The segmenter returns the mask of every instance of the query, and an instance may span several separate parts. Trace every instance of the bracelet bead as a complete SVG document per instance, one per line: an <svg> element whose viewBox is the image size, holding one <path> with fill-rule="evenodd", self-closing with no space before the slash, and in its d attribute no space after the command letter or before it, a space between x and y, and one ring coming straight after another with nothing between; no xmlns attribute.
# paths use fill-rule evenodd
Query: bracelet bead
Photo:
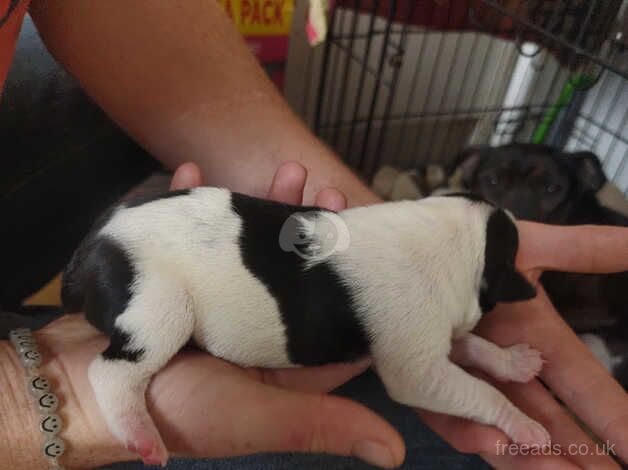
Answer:
<svg viewBox="0 0 628 470"><path fill-rule="evenodd" d="M19 353L23 353L30 350L37 350L37 346L35 341L31 338L27 339L22 339L18 340L16 345Z"/></svg>
<svg viewBox="0 0 628 470"><path fill-rule="evenodd" d="M50 436L55 436L61 431L62 427L62 420L58 415L54 414L47 415L43 415L40 424L40 431L44 434Z"/></svg>
<svg viewBox="0 0 628 470"><path fill-rule="evenodd" d="M14 344L18 341L22 339L27 339L32 338L32 335L29 329L25 328L17 328L19 329L11 330L9 334L10 341Z"/></svg>
<svg viewBox="0 0 628 470"><path fill-rule="evenodd" d="M19 356L20 361L25 369L27 378L26 385L30 395L35 399L40 415L39 431L47 438L42 447L43 454L51 460L49 470L65 470L58 462L57 458L65 453L65 442L57 435L63 430L63 421L55 412L59 405L59 399L51 390L51 385L47 378L38 374L38 368L42 362L42 357L37 348L36 339L26 327L10 331L9 338Z"/></svg>
<svg viewBox="0 0 628 470"><path fill-rule="evenodd" d="M60 437L54 437L44 442L43 447L43 451L45 456L52 458L56 458L60 456L64 453L65 449L65 443Z"/></svg>
<svg viewBox="0 0 628 470"><path fill-rule="evenodd" d="M50 384L48 380L44 377L40 375L37 375L30 378L28 382L29 391L33 397L37 399L46 392L50 391Z"/></svg>
<svg viewBox="0 0 628 470"><path fill-rule="evenodd" d="M48 414L53 413L57 410L59 402L57 397L54 393L50 392L44 392L37 400L37 404L40 412Z"/></svg>
<svg viewBox="0 0 628 470"><path fill-rule="evenodd" d="M39 352L35 349L31 349L24 352L20 353L20 359L22 364L24 368L29 369L39 367L41 364L41 356Z"/></svg>

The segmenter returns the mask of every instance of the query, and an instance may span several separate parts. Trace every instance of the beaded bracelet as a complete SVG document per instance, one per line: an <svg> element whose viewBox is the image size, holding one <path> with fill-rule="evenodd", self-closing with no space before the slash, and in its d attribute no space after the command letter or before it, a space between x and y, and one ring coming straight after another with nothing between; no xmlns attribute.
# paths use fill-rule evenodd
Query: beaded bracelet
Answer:
<svg viewBox="0 0 628 470"><path fill-rule="evenodd" d="M60 404L57 397L51 390L50 382L38 372L41 364L41 355L38 350L36 341L29 328L18 328L10 332L10 340L14 347L26 372L28 391L35 401L39 412L41 416L39 428L45 439L42 449L44 456L50 459L50 470L64 470L57 460L65 452L65 443L58 435L62 429L62 420L55 412Z"/></svg>

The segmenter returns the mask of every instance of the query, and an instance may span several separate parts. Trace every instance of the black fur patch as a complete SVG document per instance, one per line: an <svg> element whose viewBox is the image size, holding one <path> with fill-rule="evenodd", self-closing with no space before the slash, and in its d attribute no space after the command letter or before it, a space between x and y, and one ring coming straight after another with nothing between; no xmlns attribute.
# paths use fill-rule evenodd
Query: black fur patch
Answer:
<svg viewBox="0 0 628 470"><path fill-rule="evenodd" d="M110 337L111 341L109 346L102 356L108 359L121 359L131 361L141 360L144 350L129 349L130 335L115 326L115 319L126 310L131 296L130 288L134 281L135 275L132 263L122 248L114 241L104 237L98 237L92 240L86 241L89 245L89 250L81 270L82 279L81 283L83 290L85 316L90 323Z"/></svg>
<svg viewBox="0 0 628 470"><path fill-rule="evenodd" d="M61 290L61 297L63 306L66 313L75 313L82 312L85 307L85 289L83 283L85 279L84 269L87 264L87 259L95 243L98 238L97 233L111 218L119 206L111 206L95 220L86 236L77 247L64 271L63 276Z"/></svg>
<svg viewBox="0 0 628 470"><path fill-rule="evenodd" d="M114 326L113 333L110 338L110 344L106 350L102 354L103 358L110 360L125 360L131 362L137 362L141 360L145 352L143 348L136 349L132 349L128 346L131 340L130 335Z"/></svg>
<svg viewBox="0 0 628 470"><path fill-rule="evenodd" d="M365 332L358 320L348 290L342 283L336 272L324 261L308 270L304 270L304 260L293 252L286 252L280 248L279 237L282 226L290 215L297 212L324 211L320 208L291 206L232 193L232 208L242 217L243 225L240 240L243 261L248 270L265 285L278 302L286 332L290 360L296 364L307 365L320 365L334 362L353 361L368 354L369 343Z"/></svg>
<svg viewBox="0 0 628 470"><path fill-rule="evenodd" d="M498 302L510 302L530 299L536 295L535 288L515 269L515 259L518 247L518 234L515 224L502 209L497 209L490 216L487 222L486 234L485 263L480 294L480 306L483 312L491 311Z"/></svg>
<svg viewBox="0 0 628 470"><path fill-rule="evenodd" d="M191 189L181 189L155 195L141 196L136 197L129 200L124 203L124 207L131 208L135 207L154 201L181 196L186 196L190 194Z"/></svg>

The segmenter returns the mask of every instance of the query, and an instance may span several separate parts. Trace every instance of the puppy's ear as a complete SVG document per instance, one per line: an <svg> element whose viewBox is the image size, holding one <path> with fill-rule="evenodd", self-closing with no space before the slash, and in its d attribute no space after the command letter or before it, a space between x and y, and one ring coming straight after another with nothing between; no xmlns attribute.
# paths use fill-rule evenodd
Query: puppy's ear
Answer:
<svg viewBox="0 0 628 470"><path fill-rule="evenodd" d="M569 154L564 154L568 162L572 167L581 188L587 192L597 192L603 186L607 179L599 159L594 153L586 151Z"/></svg>
<svg viewBox="0 0 628 470"><path fill-rule="evenodd" d="M511 302L527 300L536 297L536 290L520 273L513 269L513 270L507 272L500 280L495 290L495 301L500 302Z"/></svg>
<svg viewBox="0 0 628 470"><path fill-rule="evenodd" d="M485 154L490 148L489 146L475 146L466 149L457 155L454 165L450 174L457 173L460 175L464 188L469 188L479 167L479 165Z"/></svg>
<svg viewBox="0 0 628 470"><path fill-rule="evenodd" d="M497 209L492 212L487 222L484 271L482 277L482 285L480 293L480 304L484 312L490 310L499 302L509 302L526 300L532 298L536 295L536 289L516 270L515 263L519 240L517 228L514 220L504 209Z"/></svg>

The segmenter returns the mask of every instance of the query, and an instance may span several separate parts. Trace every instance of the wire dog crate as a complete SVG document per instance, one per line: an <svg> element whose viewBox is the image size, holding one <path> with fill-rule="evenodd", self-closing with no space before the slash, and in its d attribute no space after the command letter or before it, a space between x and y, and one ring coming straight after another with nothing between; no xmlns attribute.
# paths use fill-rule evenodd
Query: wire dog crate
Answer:
<svg viewBox="0 0 628 470"><path fill-rule="evenodd" d="M628 194L628 0L337 0L330 9L329 32L325 44L311 51L297 47L290 53L300 64L288 74L287 98L322 138L367 179L383 164L404 168L421 167L434 162L447 166L461 149L469 145L520 142L544 143L568 150L591 150L599 156L610 179Z"/></svg>

